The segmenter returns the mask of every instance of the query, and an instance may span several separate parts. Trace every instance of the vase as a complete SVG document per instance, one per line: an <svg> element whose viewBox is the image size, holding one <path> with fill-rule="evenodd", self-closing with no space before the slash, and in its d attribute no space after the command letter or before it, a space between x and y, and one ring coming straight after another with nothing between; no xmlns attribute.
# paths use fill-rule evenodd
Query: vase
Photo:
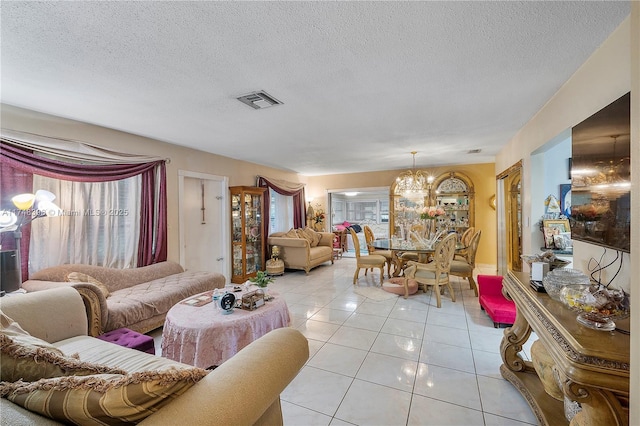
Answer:
<svg viewBox="0 0 640 426"><path fill-rule="evenodd" d="M324 228L323 223L315 223L314 228L317 232L323 232L324 230Z"/></svg>
<svg viewBox="0 0 640 426"><path fill-rule="evenodd" d="M432 237L435 232L435 219L431 219L427 218L429 219L424 219L424 231L423 238L430 240Z"/></svg>

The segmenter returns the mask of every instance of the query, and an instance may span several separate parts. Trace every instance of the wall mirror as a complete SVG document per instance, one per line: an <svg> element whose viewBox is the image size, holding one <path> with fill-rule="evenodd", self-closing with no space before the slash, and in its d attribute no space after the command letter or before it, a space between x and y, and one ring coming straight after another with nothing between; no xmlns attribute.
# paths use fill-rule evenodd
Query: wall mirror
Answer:
<svg viewBox="0 0 640 426"><path fill-rule="evenodd" d="M501 173L496 177L497 189L498 243L498 273L505 276L508 271L522 271L522 262L521 258L522 252L522 188L521 184L522 166L522 160Z"/></svg>

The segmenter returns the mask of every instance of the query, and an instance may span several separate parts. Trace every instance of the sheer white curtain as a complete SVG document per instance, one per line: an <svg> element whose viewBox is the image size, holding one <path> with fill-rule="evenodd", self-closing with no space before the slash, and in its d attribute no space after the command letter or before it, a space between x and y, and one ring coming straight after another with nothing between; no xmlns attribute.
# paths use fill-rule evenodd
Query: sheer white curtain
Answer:
<svg viewBox="0 0 640 426"><path fill-rule="evenodd" d="M293 197L281 195L274 191L270 190L269 191L271 198L270 213L270 226L269 233L280 232L285 232L293 227Z"/></svg>
<svg viewBox="0 0 640 426"><path fill-rule="evenodd" d="M65 181L34 175L33 184L34 190L43 189L50 191L58 197L55 202L63 212L63 216L38 218L32 222L29 271L33 272L47 267L68 263L78 263L118 268L131 268L136 266L140 225L140 208L139 204L141 183L139 176L112 182L93 183Z"/></svg>

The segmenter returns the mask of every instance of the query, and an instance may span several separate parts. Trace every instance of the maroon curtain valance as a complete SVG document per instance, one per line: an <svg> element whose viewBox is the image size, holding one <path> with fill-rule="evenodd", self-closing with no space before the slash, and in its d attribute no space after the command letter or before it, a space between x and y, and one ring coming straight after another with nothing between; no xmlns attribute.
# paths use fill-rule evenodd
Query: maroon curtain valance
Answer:
<svg viewBox="0 0 640 426"><path fill-rule="evenodd" d="M293 220L294 228L304 228L306 221L305 196L304 187L296 190L293 190L283 187L276 182L262 176L258 176L258 187L265 187L282 195L293 197ZM269 231L269 220L264 220L264 235L268 235ZM269 218L269 212L270 202L265 202L265 217ZM267 197L269 193L267 190Z"/></svg>
<svg viewBox="0 0 640 426"><path fill-rule="evenodd" d="M101 182L125 179L153 170L157 166L165 162L161 161L137 164L121 164L97 165L69 163L40 156L28 150L14 146L4 141L0 143L1 161L11 167L31 173L62 180L85 182Z"/></svg>

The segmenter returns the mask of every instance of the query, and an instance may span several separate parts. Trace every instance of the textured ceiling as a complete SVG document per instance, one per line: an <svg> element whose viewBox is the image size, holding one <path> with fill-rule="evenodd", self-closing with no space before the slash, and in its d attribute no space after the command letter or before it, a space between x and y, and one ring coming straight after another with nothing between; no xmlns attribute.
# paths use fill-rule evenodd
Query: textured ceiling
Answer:
<svg viewBox="0 0 640 426"><path fill-rule="evenodd" d="M238 159L310 175L408 168L411 164L410 151L417 151L417 166L492 162L497 151L527 122L630 13L629 2L105 2L1 2L1 78L3 103L113 128ZM256 111L234 98L256 90L265 90L285 104ZM466 154L470 149L482 149L480 154Z"/></svg>

